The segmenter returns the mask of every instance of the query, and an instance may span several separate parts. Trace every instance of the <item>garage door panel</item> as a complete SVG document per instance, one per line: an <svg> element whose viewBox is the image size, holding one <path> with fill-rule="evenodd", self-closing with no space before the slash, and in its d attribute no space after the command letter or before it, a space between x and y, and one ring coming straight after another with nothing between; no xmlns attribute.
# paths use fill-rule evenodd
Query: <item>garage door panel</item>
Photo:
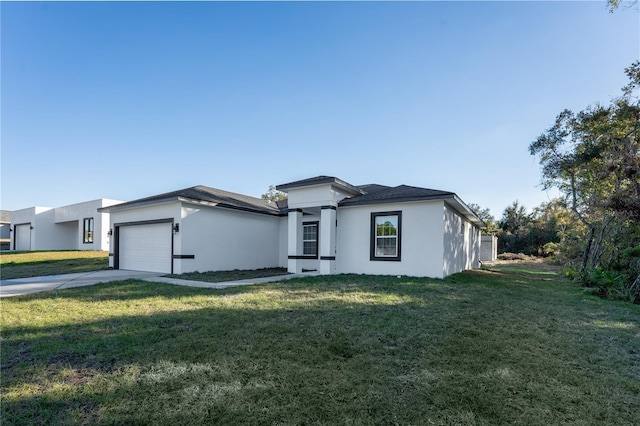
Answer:
<svg viewBox="0 0 640 426"><path fill-rule="evenodd" d="M171 273L172 253L172 238L171 223L160 223L154 224L122 226L119 231L119 269L146 271L166 273Z"/></svg>
<svg viewBox="0 0 640 426"><path fill-rule="evenodd" d="M16 235L14 236L15 240L15 250L20 251L27 251L31 250L31 224L16 225L14 232Z"/></svg>

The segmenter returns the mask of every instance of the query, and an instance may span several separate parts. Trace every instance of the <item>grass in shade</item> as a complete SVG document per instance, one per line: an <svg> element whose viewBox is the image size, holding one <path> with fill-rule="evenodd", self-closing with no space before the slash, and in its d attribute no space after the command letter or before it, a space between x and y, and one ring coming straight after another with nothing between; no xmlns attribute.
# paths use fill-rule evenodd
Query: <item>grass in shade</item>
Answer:
<svg viewBox="0 0 640 426"><path fill-rule="evenodd" d="M169 425L214 424L311 424L330 425L413 424L460 425L542 424L640 425L640 306L600 299L565 280L545 265L520 263L456 274L444 280L350 275L313 277L250 287L216 290L129 281L38 294L2 299L1 412L4 424L152 424Z"/></svg>
<svg viewBox="0 0 640 426"><path fill-rule="evenodd" d="M10 279L63 274L70 273L77 273L101 270L108 268L108 252L102 251L35 251L33 252L3 252L0 256L0 277L3 279Z"/></svg>

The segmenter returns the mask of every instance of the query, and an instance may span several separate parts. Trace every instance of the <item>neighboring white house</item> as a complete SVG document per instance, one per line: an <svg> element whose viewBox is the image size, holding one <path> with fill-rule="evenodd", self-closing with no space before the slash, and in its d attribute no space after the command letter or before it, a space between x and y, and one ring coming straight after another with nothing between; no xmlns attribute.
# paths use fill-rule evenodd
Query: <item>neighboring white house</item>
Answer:
<svg viewBox="0 0 640 426"><path fill-rule="evenodd" d="M288 200L277 203L203 186L198 186L103 208L101 212L110 213L111 240L110 265L115 268L170 273L217 270L250 269L280 266L293 273L316 269L322 274L353 273L425 276L441 278L456 272L479 267L480 255L480 229L485 224L453 193L403 185L395 187L372 185L354 186L335 177L319 176L276 186L288 194Z"/></svg>
<svg viewBox="0 0 640 426"><path fill-rule="evenodd" d="M11 212L11 236L10 249L18 251L41 250L109 250L109 239L107 234L109 230L109 213L98 212L98 209L120 203L123 201L107 199L98 199L91 201L55 208L49 207L32 207Z"/></svg>
<svg viewBox="0 0 640 426"><path fill-rule="evenodd" d="M11 217L11 212L6 210L0 210L0 250L9 250L10 246L10 239Z"/></svg>

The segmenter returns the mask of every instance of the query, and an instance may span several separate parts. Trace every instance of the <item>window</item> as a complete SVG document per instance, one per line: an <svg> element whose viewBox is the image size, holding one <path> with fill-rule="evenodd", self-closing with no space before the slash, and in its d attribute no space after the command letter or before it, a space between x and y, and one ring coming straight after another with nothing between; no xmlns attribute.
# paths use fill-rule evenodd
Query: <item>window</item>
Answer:
<svg viewBox="0 0 640 426"><path fill-rule="evenodd" d="M92 218L85 218L83 221L83 243L93 243L94 241L94 219Z"/></svg>
<svg viewBox="0 0 640 426"><path fill-rule="evenodd" d="M317 258L318 252L318 222L303 222L303 255L308 256L312 256Z"/></svg>
<svg viewBox="0 0 640 426"><path fill-rule="evenodd" d="M371 237L370 260L374 260L401 261L401 233L402 211L394 211L392 212L371 213Z"/></svg>

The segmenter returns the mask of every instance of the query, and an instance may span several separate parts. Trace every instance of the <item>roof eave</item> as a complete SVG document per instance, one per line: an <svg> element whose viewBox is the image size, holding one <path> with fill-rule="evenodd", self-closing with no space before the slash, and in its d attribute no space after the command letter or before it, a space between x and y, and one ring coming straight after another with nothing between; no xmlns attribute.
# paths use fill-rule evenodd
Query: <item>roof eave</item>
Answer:
<svg viewBox="0 0 640 426"><path fill-rule="evenodd" d="M209 207L218 207L231 209L236 210L256 213L269 215L276 216L280 216L280 210L275 208L272 210L263 210L256 208L237 206L225 203L207 201L203 200L192 199L187 197L178 197L178 201L187 203L192 204L201 205Z"/></svg>
<svg viewBox="0 0 640 426"><path fill-rule="evenodd" d="M444 201L471 222L478 226L481 229L486 229L486 225L466 204L454 193L452 198Z"/></svg>
<svg viewBox="0 0 640 426"><path fill-rule="evenodd" d="M201 200L180 196L172 196L166 198L128 203L106 207L100 208L97 210L103 213L107 213L156 205L178 202L182 202L211 207L219 207L262 214L278 216L282 214L278 209L274 208L273 211L265 209L254 208L230 205L231 204Z"/></svg>
<svg viewBox="0 0 640 426"><path fill-rule="evenodd" d="M325 178L327 179L309 183L292 183L277 185L276 189L280 191L287 192L292 189L306 188L311 187L329 185L337 187L345 191L354 195L361 195L365 194L365 192L351 184L338 178L332 177Z"/></svg>
<svg viewBox="0 0 640 426"><path fill-rule="evenodd" d="M486 229L486 224L454 193L443 195L426 196L414 197L406 197L390 199L374 200L365 200L361 201L346 199L339 203L340 207L362 206L369 205L390 204L392 203L430 201L437 201L442 200L467 219L476 225L481 229Z"/></svg>
<svg viewBox="0 0 640 426"><path fill-rule="evenodd" d="M370 200L364 200L360 201L356 200L346 199L340 202L339 206L343 207L358 206L366 205L389 204L399 202L408 202L431 201L444 200L448 198L452 198L455 194L449 195L420 196L412 197L404 197L384 199Z"/></svg>
<svg viewBox="0 0 640 426"><path fill-rule="evenodd" d="M116 211L125 210L135 208L144 207L159 204L165 204L173 202L178 202L180 197L176 196L166 198L142 201L137 202L137 201L99 208L97 210L103 213L110 213Z"/></svg>

